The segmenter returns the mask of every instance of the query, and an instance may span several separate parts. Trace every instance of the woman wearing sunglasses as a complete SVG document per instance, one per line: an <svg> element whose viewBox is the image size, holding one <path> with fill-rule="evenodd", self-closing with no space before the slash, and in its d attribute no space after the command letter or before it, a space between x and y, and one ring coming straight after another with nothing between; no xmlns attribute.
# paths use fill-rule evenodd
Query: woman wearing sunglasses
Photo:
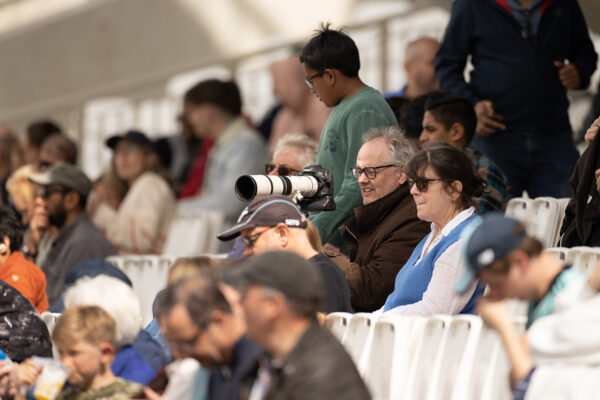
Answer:
<svg viewBox="0 0 600 400"><path fill-rule="evenodd" d="M406 263L396 276L394 290L388 297L383 308L376 312L410 315L429 316L435 314L448 314L473 313L476 301L483 294L483 287L474 283L465 294L459 295L454 292L453 287L461 272L463 263L460 247L460 239L462 231L477 218L474 199L482 195L485 187L485 182L476 171L472 162L462 151L444 143L429 143L408 163L407 171L408 180L417 209L417 218L431 223L431 232L419 243Z"/></svg>

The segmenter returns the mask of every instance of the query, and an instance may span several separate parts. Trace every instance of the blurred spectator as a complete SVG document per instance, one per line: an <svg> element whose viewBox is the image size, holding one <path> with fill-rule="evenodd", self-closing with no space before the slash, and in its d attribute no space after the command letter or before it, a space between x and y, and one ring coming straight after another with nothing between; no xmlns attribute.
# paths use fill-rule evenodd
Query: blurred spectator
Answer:
<svg viewBox="0 0 600 400"><path fill-rule="evenodd" d="M504 211L509 197L509 190L506 177L500 168L484 154L469 145L475 133L476 121L476 116L472 106L466 99L444 92L436 92L430 95L426 103L423 121L423 130L420 137L421 142L438 141L446 143L464 152L469 156L478 172L487 183L486 190L481 198L476 199L478 211L481 215L491 211Z"/></svg>
<svg viewBox="0 0 600 400"><path fill-rule="evenodd" d="M20 251L23 239L23 227L11 209L6 206L0 207L0 279L12 286L28 299L35 308L41 313L48 309L48 300L46 292L46 278L44 272L34 264L26 260Z"/></svg>
<svg viewBox="0 0 600 400"><path fill-rule="evenodd" d="M569 122L567 90L586 88L596 67L597 57L583 16L577 1L508 0L500 1L457 0L453 5L452 12L441 47L436 58L436 75L442 89L467 98L474 106L478 121L473 146L491 158L507 175L511 197L519 197L525 189L531 198L542 196L568 197L572 195L568 180L578 157L572 138L572 129ZM470 73L469 84L465 81L464 70L469 55L474 69Z"/></svg>
<svg viewBox="0 0 600 400"><path fill-rule="evenodd" d="M303 65L307 84L316 96L328 107L334 107L323 129L320 139L316 163L327 169L333 168L333 172L335 211L322 212L313 214L310 218L318 229L322 241L343 249L344 245L337 228L353 216L353 208L361 205L360 190L350 170L355 164L362 134L372 127L397 125L394 114L379 92L363 83L358 75L360 60L358 50L353 40L343 32L330 29L328 25L324 25L320 31L305 45L299 58Z"/></svg>
<svg viewBox="0 0 600 400"><path fill-rule="evenodd" d="M62 162L75 165L77 162L77 145L70 139L64 135L59 133L55 133L45 139L42 144L39 151L40 169L46 168L51 165L55 164L57 162Z"/></svg>
<svg viewBox="0 0 600 400"><path fill-rule="evenodd" d="M39 120L41 121L36 121L27 126L23 142L24 161L27 164L39 165L40 161L40 151L43 143L46 139L55 134L62 134L62 130L55 122L48 120Z"/></svg>
<svg viewBox="0 0 600 400"><path fill-rule="evenodd" d="M36 166L31 164L27 164L14 171L5 184L9 195L9 199L11 203L21 216L21 221L24 227L28 227L35 206L36 190L35 185L29 180L29 176L37 171Z"/></svg>
<svg viewBox="0 0 600 400"><path fill-rule="evenodd" d="M270 68L273 80L273 87L274 93L283 106L275 115L268 140L268 149L273 151L281 138L289 132L298 132L318 141L325 123L331 111L314 96L304 83L304 72L297 54L272 64Z"/></svg>
<svg viewBox="0 0 600 400"><path fill-rule="evenodd" d="M397 127L370 128L363 136L363 144L358 153L356 164L353 172L360 186L364 205L354 209L354 218L339 228L349 250L349 258L331 249L326 252L342 270L350 286L351 301L355 311L372 312L382 307L387 297L394 289L393 282L396 275L409 258L414 248L429 231L429 224L418 219L415 203L410 193L410 187L407 181L406 167L416 150Z"/></svg>
<svg viewBox="0 0 600 400"><path fill-rule="evenodd" d="M6 183L13 171L20 167L20 163L16 166L13 155L19 146L18 142L13 133L7 128L0 126L0 200L4 205L9 204L8 194L6 186Z"/></svg>
<svg viewBox="0 0 600 400"><path fill-rule="evenodd" d="M432 38L426 37L419 37L406 45L404 61L404 68L406 73L407 81L406 85L398 91L384 94L385 98L399 96L411 99L438 90L439 88L435 75L435 57L440 46L438 41Z"/></svg>
<svg viewBox="0 0 600 400"><path fill-rule="evenodd" d="M50 305L59 298L63 289L64 276L75 263L93 258L102 258L115 254L115 250L88 218L85 211L87 198L91 189L92 184L84 173L78 168L69 164L58 163L43 172L29 175L29 180L37 185L37 193L36 204L30 224L27 254L32 257L36 257L42 236L49 234L49 227L54 227L57 231L56 236L52 238L48 251L43 260L39 260L35 263L40 266L46 275L48 300Z"/></svg>
<svg viewBox="0 0 600 400"><path fill-rule="evenodd" d="M113 150L113 167L118 178L126 183L128 187L127 193L117 209L107 202L98 203L96 208L91 210L92 220L104 233L108 240L113 244L120 254L139 253L145 254L150 253L161 254L175 207L175 201L173 193L167 181L156 172L157 167L150 164L152 150L150 141L142 132L131 130L119 135L113 136L106 141L106 145Z"/></svg>
<svg viewBox="0 0 600 400"><path fill-rule="evenodd" d="M476 214L474 198L482 194L485 183L475 170L471 161L464 153L453 147L444 143L429 143L409 161L406 174L416 206L418 218L431 223L431 232L419 243L406 263L396 275L394 290L388 297L384 305L377 313L426 316L437 314L445 314L474 313L476 303L483 292L483 286L472 282L460 296L455 293L453 287L464 267L460 248L462 231L479 218Z"/></svg>
<svg viewBox="0 0 600 400"><path fill-rule="evenodd" d="M596 134L600 128L600 117L595 120L586 133L586 139L591 138L588 146L578 161L570 180L574 195L566 207L561 229L561 237L559 243L560 247L591 246L600 246L600 136Z"/></svg>
<svg viewBox="0 0 600 400"><path fill-rule="evenodd" d="M146 385L152 380L158 371L166 365L166 358L159 344L151 338L149 334L141 328L142 317L140 304L132 288L122 281L112 276L101 275L93 278L83 277L65 292L64 299L65 309L76 306L87 305L95 305L103 308L113 317L116 323L116 335L115 342L117 354L111 366L112 372L119 377Z"/></svg>
<svg viewBox="0 0 600 400"><path fill-rule="evenodd" d="M348 284L339 268L325 255L316 251L311 245L306 233L307 219L294 202L283 196L266 196L250 204L241 214L237 224L231 228L217 235L220 240L231 240L240 235L245 245L244 256L258 255L270 251L282 251L295 253L306 259L315 265L321 273L325 291L325 301L320 311L328 313L335 312L351 312L350 295ZM285 269L285 264L279 267Z"/></svg>
<svg viewBox="0 0 600 400"><path fill-rule="evenodd" d="M166 335L174 353L181 357L194 357L204 368L211 368L208 387L208 399L231 400L240 398L240 383L242 378L256 369L256 360L261 352L259 348L245 336L246 326L241 316L232 311L232 307L211 276L205 273L186 280L180 281L168 287L164 298Z"/></svg>
<svg viewBox="0 0 600 400"><path fill-rule="evenodd" d="M248 126L244 119L240 117L242 104L238 86L232 81L207 80L199 83L186 93L186 100L189 105L189 120L196 134L200 137L214 140L214 146L208 155L202 186L196 197L184 200L179 203L185 208L199 208L219 211L224 214L226 223L232 224L244 205L235 195L234 188L236 180L240 175L259 173L268 158L263 138L254 130Z"/></svg>
<svg viewBox="0 0 600 400"><path fill-rule="evenodd" d="M117 175L113 163L93 184L93 189L87 203L87 211L91 216L99 204L105 204L115 210L119 209L121 203L127 194L128 190L128 186L126 182L120 179Z"/></svg>
<svg viewBox="0 0 600 400"><path fill-rule="evenodd" d="M246 380L241 393L260 392L261 398L278 399L306 398L311 399L370 399L369 391L359 374L354 363L338 340L327 330L319 325L315 317L316 312L320 309L323 298L322 280L321 275L315 266L298 255L287 252L270 252L249 259L241 269L237 280L242 292L241 302L248 328L248 337L260 345L270 357L270 361L262 360L253 386L251 378Z"/></svg>

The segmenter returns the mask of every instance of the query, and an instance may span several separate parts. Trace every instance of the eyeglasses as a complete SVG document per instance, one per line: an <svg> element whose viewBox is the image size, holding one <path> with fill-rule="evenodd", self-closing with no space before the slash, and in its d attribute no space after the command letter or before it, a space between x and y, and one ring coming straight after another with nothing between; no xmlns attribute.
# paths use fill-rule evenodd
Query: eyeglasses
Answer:
<svg viewBox="0 0 600 400"><path fill-rule="evenodd" d="M64 195L70 191L72 190L64 188L59 187L43 186L38 186L36 190L36 194L43 199L47 199L49 197L54 193L60 193Z"/></svg>
<svg viewBox="0 0 600 400"><path fill-rule="evenodd" d="M276 165L271 163L267 163L266 165L265 163L265 170L266 174L270 174L272 171L276 170L278 171L278 175L285 176L292 175L290 174L300 172L302 171L287 166L285 165Z"/></svg>
<svg viewBox="0 0 600 400"><path fill-rule="evenodd" d="M318 77L320 77L324 75L325 71L321 71L305 79L305 83L306 83L310 90L314 90L314 86L312 80Z"/></svg>
<svg viewBox="0 0 600 400"><path fill-rule="evenodd" d="M242 240L244 244L247 248L253 248L253 247L255 243L262 234L271 229L272 229L272 226L261 231L246 237L242 237Z"/></svg>
<svg viewBox="0 0 600 400"><path fill-rule="evenodd" d="M377 169L379 169L399 166L395 164L388 164L390 165L386 165L374 167L369 167L361 168L357 167L351 168L352 175L357 179L360 177L363 172L364 172L367 178L370 179L375 179L376 175Z"/></svg>
<svg viewBox="0 0 600 400"><path fill-rule="evenodd" d="M417 178L413 179L410 178L407 180L410 188L414 185L416 185L417 190L420 192L425 192L428 190L428 186L430 182L438 181L442 181L445 179L435 178L415 177Z"/></svg>

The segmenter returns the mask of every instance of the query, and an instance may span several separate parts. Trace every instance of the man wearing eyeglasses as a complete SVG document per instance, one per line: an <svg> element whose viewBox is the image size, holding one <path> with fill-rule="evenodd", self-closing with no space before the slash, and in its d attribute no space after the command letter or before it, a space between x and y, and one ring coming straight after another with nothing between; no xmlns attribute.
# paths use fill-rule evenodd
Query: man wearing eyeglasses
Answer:
<svg viewBox="0 0 600 400"><path fill-rule="evenodd" d="M318 229L323 243L328 243L343 248L343 241L335 229L352 217L353 208L361 205L361 197L359 188L349 169L354 166L359 148L361 135L371 128L381 126L398 126L394 113L378 91L366 85L358 76L360 65L359 53L355 43L349 36L339 31L330 29L326 24L304 47L300 56L306 76L306 83L316 96L328 107L334 107L329 116L321 134L316 163L327 169L333 168L334 198L336 205L336 211L321 212L311 215L311 219Z"/></svg>
<svg viewBox="0 0 600 400"><path fill-rule="evenodd" d="M110 255L115 255L116 251L99 230L92 223L85 212L87 199L92 186L91 182L83 172L74 165L58 163L41 173L33 174L29 177L30 181L37 185L37 192L36 203L28 234L26 253L39 264L46 275L47 285L46 289L50 305L62 294L64 277L73 265L79 262L94 258L104 258ZM38 254L38 246L42 240L49 244L46 254ZM52 239L47 238L52 230L57 232Z"/></svg>
<svg viewBox="0 0 600 400"><path fill-rule="evenodd" d="M410 194L410 189L405 172L405 166L415 153L415 145L403 136L402 131L395 126L369 129L363 136L363 144L358 154L355 167L350 170L359 184L364 205L354 209L354 218L340 228L341 234L349 250L349 258L328 246L326 254L330 255L344 273L350 286L351 302L355 311L370 312L381 308L389 294L393 291L395 277L400 268L404 265L421 239L428 233L429 227L427 223L418 219L415 204Z"/></svg>

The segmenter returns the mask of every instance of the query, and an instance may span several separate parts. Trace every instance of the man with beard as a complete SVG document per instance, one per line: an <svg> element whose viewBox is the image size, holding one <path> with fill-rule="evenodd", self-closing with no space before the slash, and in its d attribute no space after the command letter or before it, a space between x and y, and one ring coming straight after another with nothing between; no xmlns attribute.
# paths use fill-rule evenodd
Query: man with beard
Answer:
<svg viewBox="0 0 600 400"><path fill-rule="evenodd" d="M91 182L85 174L78 168L72 165L59 163L42 173L33 174L28 178L37 185L37 193L36 204L30 226L30 233L27 245L27 254L31 257L36 257L37 247L43 235L48 234L51 228L55 229L56 233L43 260L38 259L38 263L46 275L48 300L50 304L59 298L63 289L64 277L71 267L79 262L94 258L102 258L116 254L115 250L102 234L92 223L85 212L87 199L92 186Z"/></svg>

